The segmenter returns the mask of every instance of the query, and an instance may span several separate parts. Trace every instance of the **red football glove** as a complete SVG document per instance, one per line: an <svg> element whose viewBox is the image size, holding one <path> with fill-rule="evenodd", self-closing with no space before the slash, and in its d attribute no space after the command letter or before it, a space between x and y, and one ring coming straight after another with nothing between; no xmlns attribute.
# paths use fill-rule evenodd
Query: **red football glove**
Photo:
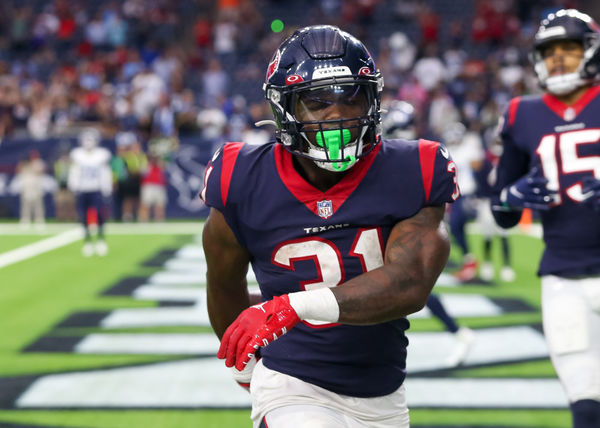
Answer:
<svg viewBox="0 0 600 428"><path fill-rule="evenodd" d="M272 300L245 309L228 328L223 336L217 357L221 359L225 358L225 363L228 368L234 366L238 370L242 370L259 347L264 346L277 339L298 323L300 319L295 311L291 306L287 295L275 296Z"/></svg>

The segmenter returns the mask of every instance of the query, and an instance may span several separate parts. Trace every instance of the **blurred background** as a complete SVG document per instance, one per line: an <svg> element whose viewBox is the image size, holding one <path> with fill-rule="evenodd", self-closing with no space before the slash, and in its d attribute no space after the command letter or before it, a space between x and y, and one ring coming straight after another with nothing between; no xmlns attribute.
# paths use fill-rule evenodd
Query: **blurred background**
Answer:
<svg viewBox="0 0 600 428"><path fill-rule="evenodd" d="M334 24L364 40L385 78L384 107L397 98L412 103L417 136L441 141L447 124L459 121L480 137L485 148L492 146L497 119L511 97L539 91L528 59L533 35L542 16L561 7L578 7L594 16L598 2L544 0L532 1L425 0L311 0L294 2L270 0L135 0L117 1L17 0L0 2L0 218L18 218L21 183L17 180L19 165L36 156L44 162L42 184L47 217L74 221L75 215L64 192L69 151L77 144L77 134L89 125L101 131L102 143L118 158L113 161L114 191L108 206L112 220L136 221L139 209L137 195L121 195L119 181L140 179L148 169L148 155L158 157L167 182L166 218L203 217L207 211L198 198L204 166L214 149L226 140L260 144L270 139L272 129L255 127L255 122L272 116L261 91L266 67L277 45L297 27L321 23Z"/></svg>
<svg viewBox="0 0 600 428"><path fill-rule="evenodd" d="M174 0L8 0L0 3L0 427L156 428L173 427L234 428L250 425L249 396L231 380L229 370L214 356L219 343L209 324L204 295L206 266L201 247L202 222L208 211L199 198L205 166L215 149L228 140L260 145L272 139L272 127L256 128L255 122L273 117L261 91L267 66L277 46L297 28L313 24L335 24L365 42L385 80L382 106L391 112L384 122L385 134L444 141L466 179L458 178L463 195L446 216L453 240L450 259L434 290L439 301L411 317L407 386L413 426L423 428L493 427L562 428L570 425L567 402L549 359L541 328L539 280L534 272L542 250L541 229L527 210L520 225L506 234L488 226L491 220L478 217L490 211L483 183L500 150L495 127L511 97L540 92L528 57L540 19L558 8L575 7L599 20L600 4L597 0ZM92 127L111 156L112 195L105 194L108 253L81 257L82 231L76 223L75 197L68 186L69 154ZM150 211L140 203L140 191L146 183L163 185L167 203ZM21 200L26 197L40 201L44 209L23 213ZM444 310L450 315L441 318L432 314ZM258 287L251 271L248 284Z"/></svg>

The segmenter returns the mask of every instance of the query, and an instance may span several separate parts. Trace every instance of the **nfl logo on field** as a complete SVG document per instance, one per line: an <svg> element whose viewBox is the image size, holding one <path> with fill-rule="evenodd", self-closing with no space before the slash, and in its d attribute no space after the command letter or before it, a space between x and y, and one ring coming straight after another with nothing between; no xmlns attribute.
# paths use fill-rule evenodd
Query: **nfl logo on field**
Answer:
<svg viewBox="0 0 600 428"><path fill-rule="evenodd" d="M325 219L330 218L333 213L332 205L332 201L330 200L323 200L325 201L321 201L317 202L318 212L319 216Z"/></svg>

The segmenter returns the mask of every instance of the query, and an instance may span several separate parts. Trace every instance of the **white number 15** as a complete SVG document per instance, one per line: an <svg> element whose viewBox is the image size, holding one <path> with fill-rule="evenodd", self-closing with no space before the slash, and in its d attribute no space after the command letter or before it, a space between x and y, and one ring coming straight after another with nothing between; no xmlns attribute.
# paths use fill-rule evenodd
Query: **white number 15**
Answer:
<svg viewBox="0 0 600 428"><path fill-rule="evenodd" d="M562 173L566 174L592 171L596 179L600 179L600 156L579 156L577 152L580 145L587 144L594 144L600 142L600 129L588 129L566 132L558 135L554 134L547 135L542 138L536 150L536 152L540 158L544 175L548 181L547 188L555 190L560 190L560 186L559 177L561 173L559 168L562 168ZM582 202L585 198L583 195L581 182L578 182L565 189L566 194L572 199L577 202ZM560 166L557 155L557 150L560 154ZM557 203L561 202L560 195Z"/></svg>

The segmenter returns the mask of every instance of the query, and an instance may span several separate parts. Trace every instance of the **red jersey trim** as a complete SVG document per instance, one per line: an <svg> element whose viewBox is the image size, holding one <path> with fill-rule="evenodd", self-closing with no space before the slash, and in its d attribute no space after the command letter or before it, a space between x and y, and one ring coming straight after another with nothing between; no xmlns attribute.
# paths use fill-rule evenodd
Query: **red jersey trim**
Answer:
<svg viewBox="0 0 600 428"><path fill-rule="evenodd" d="M520 101L521 101L521 97L516 97L511 100L509 104L508 113L509 125L512 126L516 118L516 115Z"/></svg>
<svg viewBox="0 0 600 428"><path fill-rule="evenodd" d="M422 139L420 139L418 144L421 169L422 176L426 201L429 200L434 173L435 160L439 144L438 142Z"/></svg>
<svg viewBox="0 0 600 428"><path fill-rule="evenodd" d="M574 119L600 92L600 85L596 86L593 86L586 91L574 104L568 105L564 103L551 94L546 93L541 97L546 106L562 119L565 120L565 111L570 108L574 110Z"/></svg>
<svg viewBox="0 0 600 428"><path fill-rule="evenodd" d="M239 142L237 143L228 143L223 147L221 178L221 193L223 206L225 206L227 201L228 193L231 182L233 171L237 157L244 143Z"/></svg>
<svg viewBox="0 0 600 428"><path fill-rule="evenodd" d="M351 194L358 186L370 168L380 149L381 144L379 144L366 156L360 159L336 185L324 192L317 189L305 180L296 170L293 164L292 155L280 144L276 144L274 154L277 170L282 181L286 187L295 198L306 206L311 211L319 217L319 213L317 202L331 199L333 214L338 210Z"/></svg>

